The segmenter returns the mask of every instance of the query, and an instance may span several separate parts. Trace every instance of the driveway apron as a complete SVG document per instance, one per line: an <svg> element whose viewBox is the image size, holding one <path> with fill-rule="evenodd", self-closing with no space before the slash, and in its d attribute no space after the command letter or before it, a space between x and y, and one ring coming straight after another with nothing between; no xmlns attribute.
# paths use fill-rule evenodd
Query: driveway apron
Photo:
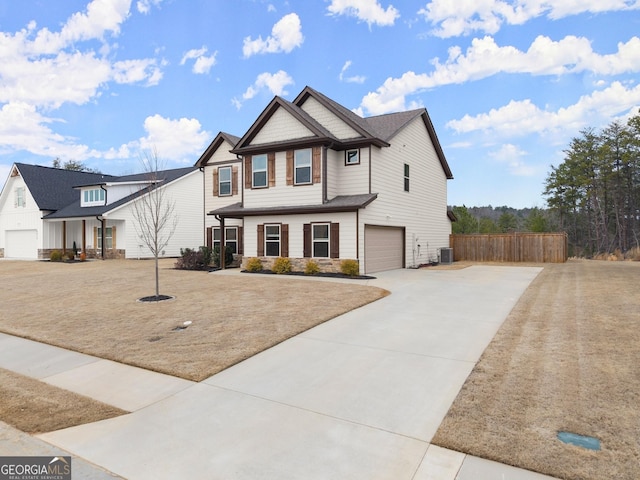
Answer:
<svg viewBox="0 0 640 480"><path fill-rule="evenodd" d="M40 438L128 479L184 478L201 479L401 479L426 478L427 465L423 464L431 439L472 368L530 282L542 271L536 267L475 266L458 270L398 270L381 273L367 284L384 287L393 293L383 299L333 319L201 382L190 386L162 400L121 417L44 434ZM299 315L314 315L303 310Z"/></svg>

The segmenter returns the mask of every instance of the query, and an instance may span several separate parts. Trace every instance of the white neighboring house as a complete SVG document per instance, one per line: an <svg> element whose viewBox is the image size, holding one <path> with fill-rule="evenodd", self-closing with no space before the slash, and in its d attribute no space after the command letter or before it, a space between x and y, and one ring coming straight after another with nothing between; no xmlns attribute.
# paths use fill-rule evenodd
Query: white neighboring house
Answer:
<svg viewBox="0 0 640 480"><path fill-rule="evenodd" d="M197 167L168 170L157 172L157 182L151 181L149 174L115 176L16 163L10 170L10 174L0 195L0 257L20 259L48 259L53 250L72 251L74 244L79 252L85 252L88 258L148 258L153 256L136 233L133 203L143 189L161 188L166 190L167 201L174 201L179 226L161 256L176 257L184 247L196 248L203 243L202 174Z"/></svg>
<svg viewBox="0 0 640 480"><path fill-rule="evenodd" d="M276 96L241 138L221 133L203 154L196 165L204 169L205 209L210 217L205 223L211 230L214 244L222 241L244 257L259 257L268 269L274 258L289 257L297 270L303 270L308 260L313 259L326 271L337 271L343 259L357 259L361 274L420 265L437 259L441 248L448 248L452 222L455 218L447 208L447 181L453 178L426 108L364 118L307 86L292 102Z"/></svg>

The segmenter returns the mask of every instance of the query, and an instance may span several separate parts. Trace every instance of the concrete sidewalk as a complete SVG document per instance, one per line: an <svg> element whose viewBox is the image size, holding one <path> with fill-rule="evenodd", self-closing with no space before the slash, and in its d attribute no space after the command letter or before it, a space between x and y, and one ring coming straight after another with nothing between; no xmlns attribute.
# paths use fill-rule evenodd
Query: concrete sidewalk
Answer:
<svg viewBox="0 0 640 480"><path fill-rule="evenodd" d="M128 479L186 478L221 479L338 479L461 480L501 478L527 480L550 478L440 448L428 444L472 368L524 290L539 272L541 268L477 266L459 270L400 270L382 273L368 283L392 290L390 296L325 323L197 384L117 364L32 342L23 348L19 344L27 341L0 335L0 365L135 412L121 417L40 435L41 439Z"/></svg>

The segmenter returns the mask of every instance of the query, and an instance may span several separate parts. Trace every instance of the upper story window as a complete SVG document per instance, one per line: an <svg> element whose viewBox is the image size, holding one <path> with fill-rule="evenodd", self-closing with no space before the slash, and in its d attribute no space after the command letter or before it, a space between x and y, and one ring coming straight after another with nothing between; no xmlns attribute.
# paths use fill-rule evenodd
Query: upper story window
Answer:
<svg viewBox="0 0 640 480"><path fill-rule="evenodd" d="M356 150L347 150L345 153L345 165L353 165L358 164L360 163L359 150L355 149Z"/></svg>
<svg viewBox="0 0 640 480"><path fill-rule="evenodd" d="M267 173L267 154L261 155L256 155L252 157L252 187L267 187L268 176Z"/></svg>
<svg viewBox="0 0 640 480"><path fill-rule="evenodd" d="M219 196L228 196L232 194L232 167L220 167L218 171L218 180L219 184L218 187Z"/></svg>
<svg viewBox="0 0 640 480"><path fill-rule="evenodd" d="M296 150L294 157L294 171L295 179L294 181L295 185L306 184L310 184L312 181L311 173L312 163L312 153L311 149L307 149L303 150Z"/></svg>
<svg viewBox="0 0 640 480"><path fill-rule="evenodd" d="M404 191L409 192L409 184L410 186L409 179L409 166L408 164L404 164Z"/></svg>
<svg viewBox="0 0 640 480"><path fill-rule="evenodd" d="M95 188L97 189L85 190L83 192L82 205L85 206L104 205L105 199L105 191L100 188Z"/></svg>
<svg viewBox="0 0 640 480"><path fill-rule="evenodd" d="M25 207L26 205L26 200L25 187L16 187L15 192L15 202L14 200L15 207Z"/></svg>

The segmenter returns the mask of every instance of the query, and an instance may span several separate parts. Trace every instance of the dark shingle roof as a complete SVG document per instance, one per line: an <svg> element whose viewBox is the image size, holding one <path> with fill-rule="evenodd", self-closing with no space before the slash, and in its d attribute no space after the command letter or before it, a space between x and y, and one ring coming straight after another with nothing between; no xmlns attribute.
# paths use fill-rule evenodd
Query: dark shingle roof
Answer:
<svg viewBox="0 0 640 480"><path fill-rule="evenodd" d="M15 164L29 189L40 210L54 212L46 216L47 219L56 218L84 217L102 214L130 200L132 195L106 206L88 207L80 207L80 191L75 187L97 185L103 185L107 183L142 181L149 178L147 173L123 176L117 176L76 171L40 166L17 163ZM167 170L158 172L158 179L162 180L162 184L167 184L197 169L195 166L177 169Z"/></svg>
<svg viewBox="0 0 640 480"><path fill-rule="evenodd" d="M115 177L108 175L61 169L35 165L16 163L15 165L18 169L37 205L40 210L55 211L75 201L79 201L80 195L78 191L73 189L74 186L87 183L92 184L108 181L112 181Z"/></svg>

